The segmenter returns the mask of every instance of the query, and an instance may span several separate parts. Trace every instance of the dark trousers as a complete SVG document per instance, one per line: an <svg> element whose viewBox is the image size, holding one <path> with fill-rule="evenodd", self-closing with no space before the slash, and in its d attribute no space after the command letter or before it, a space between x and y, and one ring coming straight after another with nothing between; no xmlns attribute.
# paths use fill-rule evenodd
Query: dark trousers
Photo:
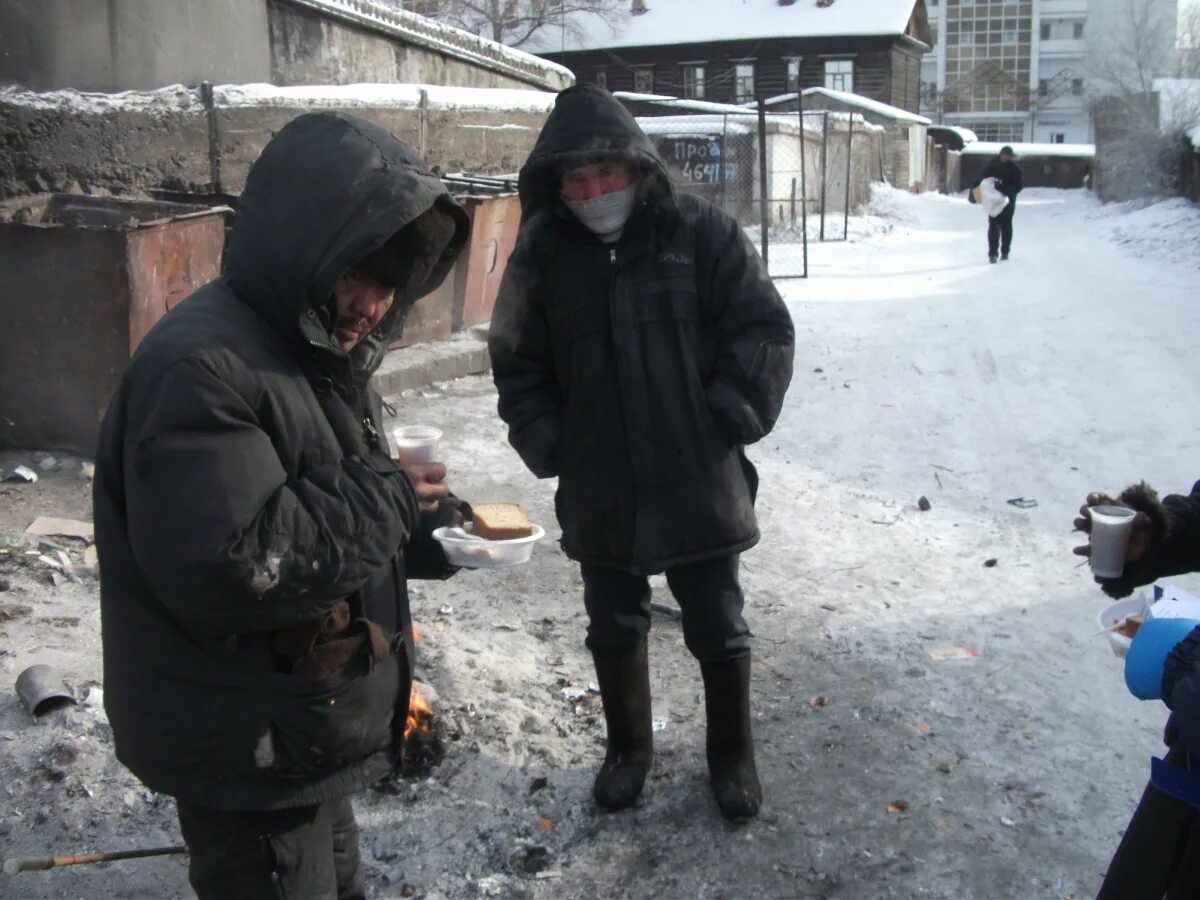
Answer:
<svg viewBox="0 0 1200 900"><path fill-rule="evenodd" d="M1200 811L1162 792L1148 783L1111 862L1097 900L1193 900L1200 897ZM1168 754L1167 761L1182 767L1186 765L1186 753L1182 744L1177 742Z"/></svg>
<svg viewBox="0 0 1200 900"><path fill-rule="evenodd" d="M1010 252L1013 234L1013 217L1015 210L1015 202L1011 200L997 216L989 217L988 240L989 256L996 256L998 251L1006 255Z"/></svg>
<svg viewBox="0 0 1200 900"><path fill-rule="evenodd" d="M316 805L276 811L235 812L206 808L177 800L177 809L182 834L190 853L189 880L200 900L363 900L366 895L358 848L358 831L349 797Z"/></svg>
<svg viewBox="0 0 1200 900"><path fill-rule="evenodd" d="M744 598L738 579L739 556L735 555L669 568L665 572L670 590L681 608L683 632L687 649L702 663L726 661L748 655L750 631L742 615ZM584 599L589 621L586 644L593 651L627 651L645 639L650 627L651 591L647 577L583 563Z"/></svg>

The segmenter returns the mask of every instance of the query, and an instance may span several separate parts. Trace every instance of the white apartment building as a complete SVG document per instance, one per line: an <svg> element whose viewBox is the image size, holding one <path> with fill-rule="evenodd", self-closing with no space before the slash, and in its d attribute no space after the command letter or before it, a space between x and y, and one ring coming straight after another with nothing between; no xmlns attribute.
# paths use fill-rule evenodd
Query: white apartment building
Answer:
<svg viewBox="0 0 1200 900"><path fill-rule="evenodd" d="M1155 18L1171 22L1171 35L1163 56L1170 56L1174 48L1175 0L926 0L934 49L923 58L920 112L938 123L971 128L981 141L1057 143L1093 143L1094 137L1089 107L1109 58L1124 51L1120 43L1139 4L1152 3Z"/></svg>

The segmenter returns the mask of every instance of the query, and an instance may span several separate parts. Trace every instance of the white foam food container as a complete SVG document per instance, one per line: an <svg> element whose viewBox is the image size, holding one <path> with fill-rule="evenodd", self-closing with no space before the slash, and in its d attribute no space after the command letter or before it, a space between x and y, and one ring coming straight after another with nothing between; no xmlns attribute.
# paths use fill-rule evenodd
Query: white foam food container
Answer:
<svg viewBox="0 0 1200 900"><path fill-rule="evenodd" d="M1132 597L1118 601L1107 606L1098 613L1097 620L1098 628L1109 629L1123 622L1128 616L1137 615L1150 618L1151 603L1143 592ZM1112 652L1119 657L1125 657L1130 648L1133 639L1110 629L1106 635Z"/></svg>
<svg viewBox="0 0 1200 900"><path fill-rule="evenodd" d="M470 534L471 523L466 523L461 529L443 527L434 530L433 536L442 546L447 559L452 565L468 568L486 569L505 568L523 564L530 559L534 545L545 536L544 528L533 524L533 533L526 537L504 540L488 540L460 535L460 531Z"/></svg>

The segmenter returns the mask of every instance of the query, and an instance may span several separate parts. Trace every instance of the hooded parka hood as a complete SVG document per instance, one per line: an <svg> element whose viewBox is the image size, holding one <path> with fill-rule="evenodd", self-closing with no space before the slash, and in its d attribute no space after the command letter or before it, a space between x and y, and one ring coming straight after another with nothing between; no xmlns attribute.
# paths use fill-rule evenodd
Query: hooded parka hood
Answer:
<svg viewBox="0 0 1200 900"><path fill-rule="evenodd" d="M523 219L528 219L538 212L555 207L566 209L559 201L559 186L562 173L568 169L602 161L621 161L631 165L637 178L649 175L647 193L670 198L672 190L667 170L651 142L625 107L606 90L593 85L578 85L560 92L529 158L521 169L518 183Z"/></svg>
<svg viewBox="0 0 1200 900"><path fill-rule="evenodd" d="M236 293L286 339L341 353L331 335L327 310L334 283L345 271L383 245L404 227L435 207L454 221L455 233L438 260L415 283L397 289L395 301L379 326L350 352L356 368L370 372L377 368L388 345L400 335L406 312L416 300L434 290L445 278L467 239L470 218L411 149L387 131L371 123L339 113L305 113L288 123L268 144L250 172L240 200L228 252L227 277Z"/></svg>

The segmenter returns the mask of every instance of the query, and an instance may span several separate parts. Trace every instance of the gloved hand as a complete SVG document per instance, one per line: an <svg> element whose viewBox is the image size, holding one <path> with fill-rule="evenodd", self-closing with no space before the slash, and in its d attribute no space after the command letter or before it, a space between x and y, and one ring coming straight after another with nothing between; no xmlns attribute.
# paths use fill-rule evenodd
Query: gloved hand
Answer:
<svg viewBox="0 0 1200 900"><path fill-rule="evenodd" d="M968 190L967 196L969 203L973 204L977 203L974 191L976 189L972 188Z"/></svg>
<svg viewBox="0 0 1200 900"><path fill-rule="evenodd" d="M1174 651L1200 624L1198 620L1173 618L1152 618L1142 624L1134 636L1125 659L1124 675L1127 687L1139 699L1169 699L1165 674L1169 669L1176 682L1182 676L1179 671L1187 666L1171 656ZM1171 665L1168 667L1168 657L1172 657Z"/></svg>
<svg viewBox="0 0 1200 900"><path fill-rule="evenodd" d="M1105 505L1125 506L1137 510L1126 552L1126 566L1121 576L1114 579L1094 578L1105 593L1115 599L1126 597L1137 587L1155 581L1161 573L1153 571L1147 557L1154 545L1161 540L1166 531L1166 514L1156 492L1143 482L1128 487L1115 499L1106 494L1098 492L1089 493L1073 524L1075 529L1090 535L1091 528L1090 507ZM1091 554L1090 543L1073 548L1073 554L1087 557Z"/></svg>

